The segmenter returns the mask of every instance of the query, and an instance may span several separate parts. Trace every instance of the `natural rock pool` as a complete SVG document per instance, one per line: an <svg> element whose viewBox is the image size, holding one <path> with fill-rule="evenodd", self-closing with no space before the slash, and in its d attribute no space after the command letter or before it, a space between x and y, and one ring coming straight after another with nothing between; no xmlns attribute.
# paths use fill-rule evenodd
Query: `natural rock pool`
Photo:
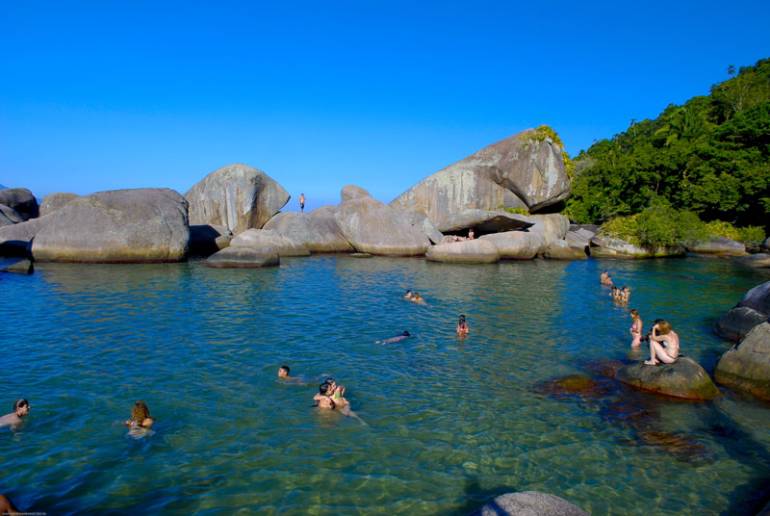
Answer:
<svg viewBox="0 0 770 516"><path fill-rule="evenodd" d="M21 431L0 430L0 487L21 509L51 512L190 512L231 513L242 507L266 513L466 514L497 493L534 489L560 496L595 514L742 513L759 509L770 480L770 406L724 389L716 402L688 403L632 391L601 375L609 360L641 359L630 350L628 309L615 307L598 281L599 271L609 268L617 284L632 286L631 307L639 308L647 329L657 316L669 319L682 339L682 351L712 373L716 360L730 346L712 333L713 323L750 288L770 278L767 272L739 268L719 259L557 262L540 260L480 266L451 266L410 259L317 256L283 260L279 269L215 270L196 263L121 266L41 264L33 276L3 275L0 343L4 380L0 387L0 415L10 411L14 398L27 397L33 409ZM329 374L346 386L353 410L367 423L310 408L320 377ZM146 400L155 419L154 435L133 440L122 425L136 399ZM310 382L306 387L279 383L275 371L284 362ZM467 314L472 334L462 342L453 329L459 313ZM421 292L429 304L421 307L400 299L407 287ZM407 329L415 336L392 346L374 342Z"/></svg>

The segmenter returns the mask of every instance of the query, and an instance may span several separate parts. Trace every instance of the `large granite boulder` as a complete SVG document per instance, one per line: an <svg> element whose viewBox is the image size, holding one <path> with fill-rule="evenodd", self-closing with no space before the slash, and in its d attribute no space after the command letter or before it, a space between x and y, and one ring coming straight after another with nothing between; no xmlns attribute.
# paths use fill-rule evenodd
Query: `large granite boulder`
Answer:
<svg viewBox="0 0 770 516"><path fill-rule="evenodd" d="M626 384L642 390L679 398L694 400L711 400L718 396L719 392L711 379L704 369L696 362L688 357L681 356L672 364L661 364L652 366L639 362L622 367L617 373L616 379Z"/></svg>
<svg viewBox="0 0 770 516"><path fill-rule="evenodd" d="M518 229L526 229L535 223L527 220L521 215L512 214L503 210L492 210L466 209L464 210L448 214L445 218L442 226L436 228L442 232L453 232L462 231L471 228L480 233L493 233Z"/></svg>
<svg viewBox="0 0 770 516"><path fill-rule="evenodd" d="M194 225L221 225L236 234L251 228L260 228L286 204L290 197L287 191L263 171L241 164L234 164L219 169L211 173L191 188L185 195L189 203L189 222Z"/></svg>
<svg viewBox="0 0 770 516"><path fill-rule="evenodd" d="M343 203L351 200L360 198L371 197L369 192L363 188L356 185L347 185L342 188L340 195L342 204Z"/></svg>
<svg viewBox="0 0 770 516"><path fill-rule="evenodd" d="M231 232L223 226L215 225L190 225L190 231L189 254L192 256L209 256L229 246L233 236Z"/></svg>
<svg viewBox="0 0 770 516"><path fill-rule="evenodd" d="M588 513L575 505L557 496L534 491L525 491L500 495L488 502L472 516L588 516Z"/></svg>
<svg viewBox="0 0 770 516"><path fill-rule="evenodd" d="M528 208L532 213L565 200L570 193L570 181L565 171L561 146L550 138L541 136L534 130L528 130L487 147L464 159L426 178L392 201L391 207L424 212L441 232L450 230L446 229L450 216L468 209L476 209L488 211L506 208Z"/></svg>
<svg viewBox="0 0 770 516"><path fill-rule="evenodd" d="M407 219L412 226L423 232L434 245L442 242L444 235L439 231L436 228L427 216L420 212L406 212Z"/></svg>
<svg viewBox="0 0 770 516"><path fill-rule="evenodd" d="M751 329L757 325L768 320L770 313L770 280L749 290L740 302L723 316L716 324L716 333L729 340L738 341L748 334Z"/></svg>
<svg viewBox="0 0 770 516"><path fill-rule="evenodd" d="M500 256L495 246L491 242L479 239L438 244L428 248L426 255L426 259L430 261L449 263L480 264L487 263L495 263L500 260Z"/></svg>
<svg viewBox="0 0 770 516"><path fill-rule="evenodd" d="M744 337L742 341L723 354L715 369L715 378L717 382L735 389L749 392L758 397L770 401L770 323L765 322L756 326Z"/></svg>
<svg viewBox="0 0 770 516"><path fill-rule="evenodd" d="M682 247L665 247L650 249L640 247L620 239L599 234L591 240L590 252L592 256L600 258L638 259L677 256L685 255L686 250Z"/></svg>
<svg viewBox="0 0 770 516"><path fill-rule="evenodd" d="M753 268L770 268L770 254L766 253L757 253L746 256L740 257L735 259L736 262L742 265Z"/></svg>
<svg viewBox="0 0 770 516"><path fill-rule="evenodd" d="M39 209L41 217L51 213L61 208L73 200L79 197L77 194L69 193L53 193L44 197L40 205Z"/></svg>
<svg viewBox="0 0 770 516"><path fill-rule="evenodd" d="M189 239L189 229L187 215L187 202L181 195L171 189L131 189L100 192L76 199L54 213L43 218L44 223L34 236L32 243L32 255L36 261L127 263L148 262L171 262L183 260L187 254Z"/></svg>
<svg viewBox="0 0 770 516"><path fill-rule="evenodd" d="M584 249L570 246L566 240L558 240L546 246L543 255L546 259L569 260L578 260L587 259L587 255Z"/></svg>
<svg viewBox="0 0 770 516"><path fill-rule="evenodd" d="M370 197L358 197L342 203L335 214L335 219L347 241L358 251L378 255L410 256L423 255L431 243L423 230L412 225L408 212L395 209Z"/></svg>
<svg viewBox="0 0 770 516"><path fill-rule="evenodd" d="M590 244L591 240L596 234L586 229L580 228L574 231L570 229L565 236L565 241L570 248L577 250L581 250L585 254L590 254Z"/></svg>
<svg viewBox="0 0 770 516"><path fill-rule="evenodd" d="M0 256L22 256L31 257L31 246L32 240L40 229L41 229L51 217L39 217L15 224L0 227Z"/></svg>
<svg viewBox="0 0 770 516"><path fill-rule="evenodd" d="M715 237L708 240L695 243L687 246L687 250L693 253L720 256L742 256L746 254L746 246L742 243L723 237Z"/></svg>
<svg viewBox="0 0 770 516"><path fill-rule="evenodd" d="M266 250L275 251L281 257L309 256L310 252L304 244L296 241L277 232L272 230L258 229L249 229L235 236L230 242L230 247L246 247L257 251Z"/></svg>
<svg viewBox="0 0 770 516"><path fill-rule="evenodd" d="M569 220L566 216L559 214L545 214L541 215L530 215L523 218L533 224L527 231L534 233L542 233L546 247L558 241L564 240L569 230Z"/></svg>
<svg viewBox="0 0 770 516"><path fill-rule="evenodd" d="M203 262L206 266L214 268L258 268L276 266L280 265L280 260L277 250L265 248L258 249L247 247L228 247L211 256Z"/></svg>
<svg viewBox="0 0 770 516"><path fill-rule="evenodd" d="M19 223L24 221L20 214L13 209L3 204L0 204L0 227Z"/></svg>
<svg viewBox="0 0 770 516"><path fill-rule="evenodd" d="M479 240L490 242L494 245L502 259L507 259L528 260L534 258L544 251L545 247L545 241L543 232L515 231L507 231L500 233L495 233L482 236Z"/></svg>
<svg viewBox="0 0 770 516"><path fill-rule="evenodd" d="M10 207L25 221L31 218L35 218L39 216L39 207L36 199L30 190L23 188L6 188L0 190L0 204Z"/></svg>
<svg viewBox="0 0 770 516"><path fill-rule="evenodd" d="M272 230L297 242L307 247L310 252L317 253L351 252L354 250L343 234L335 218L336 208L331 206L325 206L308 213L286 212L277 214L265 224L264 229Z"/></svg>

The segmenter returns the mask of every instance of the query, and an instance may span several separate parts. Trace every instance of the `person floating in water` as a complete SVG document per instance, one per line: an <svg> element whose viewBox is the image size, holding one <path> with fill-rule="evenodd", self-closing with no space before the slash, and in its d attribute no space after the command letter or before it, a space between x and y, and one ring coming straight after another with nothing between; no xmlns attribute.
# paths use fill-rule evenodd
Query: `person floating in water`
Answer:
<svg viewBox="0 0 770 516"><path fill-rule="evenodd" d="M323 409L340 411L343 415L357 419L363 426L368 426L355 412L350 409L350 403L344 397L345 387L337 384L333 378L327 378L319 387L319 392L315 395L313 399L316 407Z"/></svg>
<svg viewBox="0 0 770 516"><path fill-rule="evenodd" d="M626 304L628 304L630 300L631 290L628 286L623 286L620 290L620 297L621 303Z"/></svg>
<svg viewBox="0 0 770 516"><path fill-rule="evenodd" d="M130 420L125 421L125 425L131 428L132 430L137 429L150 429L154 423L154 419L150 415L149 409L145 402L140 400L141 401L136 401L132 409Z"/></svg>
<svg viewBox="0 0 770 516"><path fill-rule="evenodd" d="M650 347L650 359L643 363L647 365L657 365L662 362L666 364L671 364L675 362L679 356L680 343L678 334L673 330L671 325L668 321L660 319L656 321L648 336Z"/></svg>
<svg viewBox="0 0 770 516"><path fill-rule="evenodd" d="M301 210L301 212L304 212L305 200L305 198L304 193L301 193L299 198L299 202Z"/></svg>
<svg viewBox="0 0 770 516"><path fill-rule="evenodd" d="M456 328L456 334L461 337L467 336L469 332L469 326L467 323L465 315L461 314L459 317L458 322Z"/></svg>
<svg viewBox="0 0 770 516"><path fill-rule="evenodd" d="M23 418L29 414L30 407L29 402L25 399L17 399L13 405L13 412L0 417L0 427L7 426L14 428L20 426L23 421Z"/></svg>
<svg viewBox="0 0 770 516"><path fill-rule="evenodd" d="M639 314L638 310L634 309L630 309L630 315L632 319L632 324L629 330L632 336L632 341L631 346L636 347L640 346L641 342L642 332L643 326L643 322Z"/></svg>
<svg viewBox="0 0 770 516"><path fill-rule="evenodd" d="M385 339L381 341L377 341L376 343L385 344L399 342L410 337L411 337L411 335L408 331L404 330L400 335Z"/></svg>
<svg viewBox="0 0 770 516"><path fill-rule="evenodd" d="M407 290L403 298L412 302L419 304L426 304L424 298L417 292L411 290Z"/></svg>
<svg viewBox="0 0 770 516"><path fill-rule="evenodd" d="M600 278L600 282L602 285L609 286L613 286L613 282L607 270L606 270L601 273Z"/></svg>

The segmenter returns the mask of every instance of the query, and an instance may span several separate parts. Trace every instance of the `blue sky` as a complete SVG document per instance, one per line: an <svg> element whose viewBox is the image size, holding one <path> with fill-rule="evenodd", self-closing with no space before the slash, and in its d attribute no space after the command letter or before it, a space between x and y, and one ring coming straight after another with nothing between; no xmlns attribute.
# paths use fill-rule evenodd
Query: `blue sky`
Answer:
<svg viewBox="0 0 770 516"><path fill-rule="evenodd" d="M301 190L307 195L309 208L338 201L338 190L348 182L360 185L387 202L422 178L491 143L530 127L550 123L561 135L571 155L628 127L630 120L655 117L665 106L709 91L709 86L726 78L727 65L746 66L770 54L770 1L732 2L400 2L284 2L273 5L254 2L4 2L0 12L0 184L29 187L38 196L63 190L82 194L105 189L166 186L184 192L209 172L228 163L243 162L266 171L292 193L292 209Z"/></svg>

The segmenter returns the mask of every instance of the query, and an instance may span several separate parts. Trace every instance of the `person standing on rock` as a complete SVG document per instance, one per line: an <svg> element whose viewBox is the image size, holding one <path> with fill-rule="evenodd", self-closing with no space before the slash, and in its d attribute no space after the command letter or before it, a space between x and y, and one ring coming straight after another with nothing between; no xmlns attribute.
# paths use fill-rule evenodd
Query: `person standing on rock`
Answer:
<svg viewBox="0 0 770 516"><path fill-rule="evenodd" d="M301 193L299 199L299 201L301 212L304 212L305 200L305 198L304 193Z"/></svg>
<svg viewBox="0 0 770 516"><path fill-rule="evenodd" d="M650 347L650 360L645 361L644 364L649 365L657 365L662 362L666 364L671 364L675 362L679 356L679 348L680 344L678 334L672 328L670 322L663 320L659 320L653 327L649 335Z"/></svg>

